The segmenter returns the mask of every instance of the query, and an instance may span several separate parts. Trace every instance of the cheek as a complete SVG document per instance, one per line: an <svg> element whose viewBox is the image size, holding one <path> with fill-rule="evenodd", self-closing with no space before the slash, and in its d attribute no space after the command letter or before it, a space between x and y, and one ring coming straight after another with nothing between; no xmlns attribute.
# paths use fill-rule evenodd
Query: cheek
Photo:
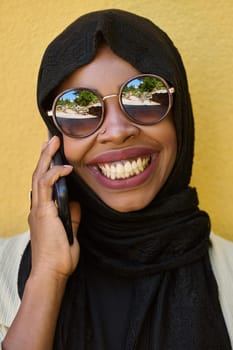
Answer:
<svg viewBox="0 0 233 350"><path fill-rule="evenodd" d="M64 138L63 139L63 144L65 156L68 161L68 162L72 164L73 154L73 150L72 143L68 141Z"/></svg>
<svg viewBox="0 0 233 350"><path fill-rule="evenodd" d="M174 127L172 124L172 126L168 132L167 131L166 144L167 146L170 151L170 152L174 159L176 158L177 150L177 141L176 132Z"/></svg>
<svg viewBox="0 0 233 350"><path fill-rule="evenodd" d="M170 166L171 167L170 171L173 167L176 159L177 153L177 142L176 131L173 123L171 122L169 127L167 128L166 133L166 138L164 135L164 146L166 149L168 154Z"/></svg>
<svg viewBox="0 0 233 350"><path fill-rule="evenodd" d="M74 166L78 163L82 162L82 159L85 153L85 147L83 144L82 140L78 140L66 137L67 136L63 136L63 144L65 156L67 160L69 163L70 164Z"/></svg>
<svg viewBox="0 0 233 350"><path fill-rule="evenodd" d="M168 141L168 151L169 157L168 155L169 161L168 159L169 166L168 175L170 174L175 164L177 155L177 140L176 135L175 133L170 135L170 139Z"/></svg>
<svg viewBox="0 0 233 350"><path fill-rule="evenodd" d="M172 118L169 118L159 125L157 125L158 129L154 130L154 138L155 142L159 142L160 145L162 150L161 153L161 159L160 166L161 176L165 178L167 178L171 172L174 166L176 160L177 154L177 140L175 127L173 123Z"/></svg>
<svg viewBox="0 0 233 350"><path fill-rule="evenodd" d="M176 132L174 124L172 120L172 116L171 116L166 119L153 127L154 128L150 130L150 135L151 139L153 139L155 143L158 142L161 146L163 150L164 150L172 156L174 156L171 158L176 158L177 146L177 141Z"/></svg>

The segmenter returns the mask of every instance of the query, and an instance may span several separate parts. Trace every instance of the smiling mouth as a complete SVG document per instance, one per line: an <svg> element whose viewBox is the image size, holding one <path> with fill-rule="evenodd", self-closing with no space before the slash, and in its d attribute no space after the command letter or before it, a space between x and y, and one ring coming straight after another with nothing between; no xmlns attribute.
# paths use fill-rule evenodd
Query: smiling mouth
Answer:
<svg viewBox="0 0 233 350"><path fill-rule="evenodd" d="M108 163L102 163L97 165L98 168L102 175L109 179L114 180L121 180L130 178L138 175L145 171L146 168L150 165L151 161L151 157L152 156L148 155L146 156L138 157L134 159L124 160Z"/></svg>

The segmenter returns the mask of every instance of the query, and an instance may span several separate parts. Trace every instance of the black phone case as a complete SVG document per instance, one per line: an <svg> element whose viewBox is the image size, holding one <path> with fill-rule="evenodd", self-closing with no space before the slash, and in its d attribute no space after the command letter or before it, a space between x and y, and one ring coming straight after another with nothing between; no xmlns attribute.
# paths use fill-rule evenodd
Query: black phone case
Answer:
<svg viewBox="0 0 233 350"><path fill-rule="evenodd" d="M66 179L62 177L54 184L53 194L53 198L57 206L59 216L63 224L66 231L68 240L70 245L74 244L73 243L73 235L70 212L69 203L68 191L66 183ZM52 164L55 165L62 165L62 159L60 154L59 151L54 156Z"/></svg>

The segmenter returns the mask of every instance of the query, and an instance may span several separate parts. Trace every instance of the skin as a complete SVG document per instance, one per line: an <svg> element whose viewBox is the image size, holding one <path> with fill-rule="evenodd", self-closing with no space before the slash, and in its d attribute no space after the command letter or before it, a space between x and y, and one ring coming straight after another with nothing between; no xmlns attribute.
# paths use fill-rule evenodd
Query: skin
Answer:
<svg viewBox="0 0 233 350"><path fill-rule="evenodd" d="M74 168L74 169L105 203L112 208L118 211L124 212L136 210L140 210L150 203L165 183L173 167L176 157L176 134L171 115L167 116L164 120L155 125L149 126L143 126L133 123L129 120L121 109L117 97L105 99L105 119L101 129L91 136L81 139L76 139L63 135L65 155L68 161ZM119 87L128 79L140 73L140 72L123 59L113 53L109 47L103 46L98 52L94 60L90 63L75 71L61 86L60 91L79 86L86 87L96 90L103 96L119 93ZM126 185L126 181L122 180L123 185L119 188L110 188L98 181L98 177L93 176L93 170L90 166L96 158L105 156L112 152L119 161L126 150L134 151L142 148L151 150L156 152L156 165L145 181L136 186L131 187ZM103 135L102 130L107 130Z"/></svg>
<svg viewBox="0 0 233 350"><path fill-rule="evenodd" d="M143 208L154 198L165 182L171 171L176 157L176 136L171 114L158 124L153 126L139 126L129 121L120 108L117 98L112 98L105 101L106 114L104 122L100 130L90 137L83 139L74 139L64 136L64 147L66 156L71 166L58 166L50 167L52 158L60 146L59 137L54 137L43 145L40 157L32 179L32 206L29 217L32 251L32 269L26 285L22 301L18 312L2 344L3 350L51 350L59 311L68 278L74 271L79 261L80 251L77 235L81 212L78 202L70 205L74 236L74 244L70 247L66 237L66 233L58 215L57 209L52 199L52 189L55 182L59 177L66 176L74 169L98 195L104 202L114 209L124 212ZM108 47L102 47L98 52L96 58L89 64L74 72L60 87L60 91L79 85L97 89L103 96L113 93L117 93L119 86L129 78L140 73L128 63L117 56ZM140 186L128 186L123 179L123 188L114 188L101 184L90 169L90 165L96 157L105 157L112 153L119 160L125 156L125 152L144 148L156 154L156 160L153 170L146 179L140 182ZM106 129L105 133L101 132Z"/></svg>
<svg viewBox="0 0 233 350"><path fill-rule="evenodd" d="M26 283L24 293L20 307L12 324L2 344L3 350L35 350L52 349L55 330L60 307L63 295L69 275L73 272L78 263L80 250L76 235L78 230L78 226L80 219L80 209L78 203L71 203L70 209L72 218L74 237L74 244L69 246L64 228L58 216L57 209L52 199L52 187L55 181L61 176L66 176L72 171L72 167L60 166L50 168L52 157L60 146L59 138L55 137L43 145L41 155L33 175L32 184L32 207L28 218L30 229L32 252L32 268L28 279Z"/></svg>

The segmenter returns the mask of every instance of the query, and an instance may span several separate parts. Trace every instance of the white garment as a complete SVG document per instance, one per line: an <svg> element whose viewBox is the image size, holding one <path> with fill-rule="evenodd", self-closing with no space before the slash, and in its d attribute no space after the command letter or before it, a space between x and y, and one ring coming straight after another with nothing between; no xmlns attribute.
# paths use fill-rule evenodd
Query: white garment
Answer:
<svg viewBox="0 0 233 350"><path fill-rule="evenodd" d="M18 295L17 287L17 283L18 271L21 258L24 251L29 240L30 236L29 231L11 238L0 238L0 342L2 341L7 331L7 327L10 326L14 319L20 304L20 299Z"/></svg>
<svg viewBox="0 0 233 350"><path fill-rule="evenodd" d="M20 304L20 300L17 289L17 278L20 261L30 236L28 231L12 238L0 238L0 342L2 341L7 332L8 327L10 326L16 314ZM233 348L233 242L228 241L212 233L211 236L211 240L212 244L209 250L211 264L219 287L219 297L224 317Z"/></svg>

